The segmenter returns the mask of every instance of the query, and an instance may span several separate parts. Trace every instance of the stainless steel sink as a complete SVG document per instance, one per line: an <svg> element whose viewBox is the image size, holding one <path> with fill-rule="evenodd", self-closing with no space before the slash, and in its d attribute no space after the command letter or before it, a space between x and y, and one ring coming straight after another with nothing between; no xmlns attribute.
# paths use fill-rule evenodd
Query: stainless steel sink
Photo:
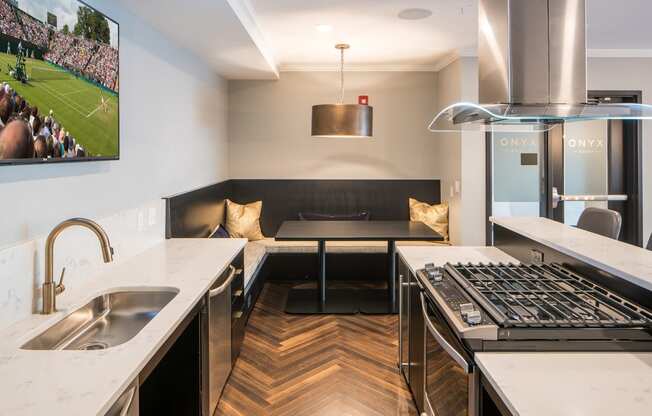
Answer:
<svg viewBox="0 0 652 416"><path fill-rule="evenodd" d="M116 346L128 341L138 334L177 294L178 290L171 288L148 290L118 291L103 294L93 299L87 304L76 310L54 325L22 346L21 349L34 350L101 350Z"/></svg>

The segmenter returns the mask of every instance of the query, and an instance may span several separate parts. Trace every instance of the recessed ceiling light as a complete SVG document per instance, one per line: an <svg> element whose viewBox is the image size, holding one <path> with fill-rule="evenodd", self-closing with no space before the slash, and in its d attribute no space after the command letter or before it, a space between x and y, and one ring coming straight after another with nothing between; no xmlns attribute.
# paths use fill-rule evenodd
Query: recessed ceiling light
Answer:
<svg viewBox="0 0 652 416"><path fill-rule="evenodd" d="M315 26L316 30L323 33L331 32L333 29L334 28L330 25L323 24L319 24Z"/></svg>
<svg viewBox="0 0 652 416"><path fill-rule="evenodd" d="M432 15L432 11L427 9L419 8L408 8L410 9L405 9L398 13L398 18L406 20L419 20L427 18Z"/></svg>

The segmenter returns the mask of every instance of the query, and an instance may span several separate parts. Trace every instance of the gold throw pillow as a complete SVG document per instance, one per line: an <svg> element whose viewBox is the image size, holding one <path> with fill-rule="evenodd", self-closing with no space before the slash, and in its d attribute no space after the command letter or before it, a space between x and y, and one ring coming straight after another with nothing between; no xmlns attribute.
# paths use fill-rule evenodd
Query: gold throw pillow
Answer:
<svg viewBox="0 0 652 416"><path fill-rule="evenodd" d="M227 199L226 202L226 219L225 227L231 237L236 238L246 238L250 241L254 241L264 239L260 225L260 218L262 206L262 201L257 201L249 204L243 205L235 203Z"/></svg>
<svg viewBox="0 0 652 416"><path fill-rule="evenodd" d="M448 226L448 213L449 209L447 203L443 203L438 205L432 205L410 198L409 199L410 221L420 221L422 222L443 236L446 241L449 239Z"/></svg>

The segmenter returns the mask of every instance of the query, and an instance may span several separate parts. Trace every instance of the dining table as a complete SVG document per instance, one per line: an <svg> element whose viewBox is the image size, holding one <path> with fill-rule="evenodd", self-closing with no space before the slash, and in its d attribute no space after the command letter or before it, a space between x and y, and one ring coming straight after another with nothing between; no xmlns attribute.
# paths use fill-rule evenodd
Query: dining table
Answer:
<svg viewBox="0 0 652 416"><path fill-rule="evenodd" d="M396 241L423 241L430 242L443 240L442 236L421 221L391 221L375 220L369 221L297 220L289 220L282 223L274 238L278 241L316 241L318 267L317 290L293 288L289 292L285 310L287 313L306 314L350 314L359 312L371 314L390 314L397 313L396 266ZM387 241L387 289L327 289L326 274L326 241Z"/></svg>

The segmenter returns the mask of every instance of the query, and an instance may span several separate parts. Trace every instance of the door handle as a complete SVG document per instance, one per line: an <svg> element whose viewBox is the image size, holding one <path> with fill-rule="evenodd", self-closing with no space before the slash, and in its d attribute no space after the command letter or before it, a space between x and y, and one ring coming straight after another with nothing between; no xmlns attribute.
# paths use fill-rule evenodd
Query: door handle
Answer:
<svg viewBox="0 0 652 416"><path fill-rule="evenodd" d="M628 195L621 194L603 195L560 195L557 188L553 186L552 191L552 196L553 208L557 208L559 203L565 201L628 201Z"/></svg>
<svg viewBox="0 0 652 416"><path fill-rule="evenodd" d="M215 289L210 290L209 293L209 297L213 297L218 295L224 292L226 289L232 282L236 275L240 274L241 273L241 269L236 269L233 265L229 265L229 269L230 269L229 275L226 280L222 285Z"/></svg>
<svg viewBox="0 0 652 416"><path fill-rule="evenodd" d="M446 340L439 332L431 321L427 312L428 310L423 293L420 293L420 297L423 315L426 326L429 331L438 343L456 363L462 367L466 374L471 373L471 365L465 360L463 356L458 353Z"/></svg>

